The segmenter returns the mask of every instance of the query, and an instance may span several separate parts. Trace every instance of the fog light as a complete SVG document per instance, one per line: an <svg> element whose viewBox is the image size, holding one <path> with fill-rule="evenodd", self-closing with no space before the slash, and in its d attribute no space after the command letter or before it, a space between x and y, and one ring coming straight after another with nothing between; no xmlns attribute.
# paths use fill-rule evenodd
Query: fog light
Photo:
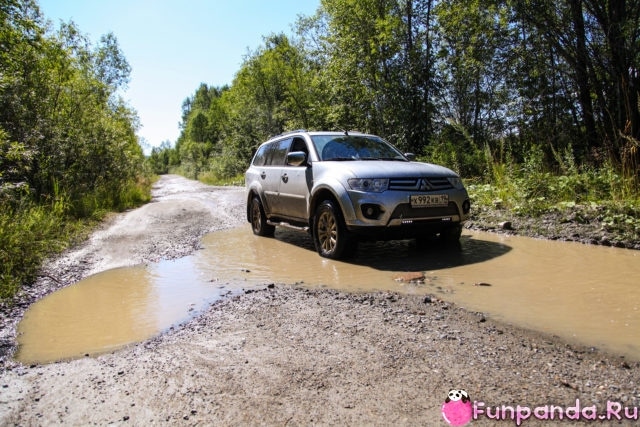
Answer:
<svg viewBox="0 0 640 427"><path fill-rule="evenodd" d="M361 207L362 213L365 218L370 219L377 219L381 212L381 207L375 204L363 204Z"/></svg>
<svg viewBox="0 0 640 427"><path fill-rule="evenodd" d="M463 212L464 214L468 214L470 211L470 199L469 201L468 199L464 201L462 205Z"/></svg>

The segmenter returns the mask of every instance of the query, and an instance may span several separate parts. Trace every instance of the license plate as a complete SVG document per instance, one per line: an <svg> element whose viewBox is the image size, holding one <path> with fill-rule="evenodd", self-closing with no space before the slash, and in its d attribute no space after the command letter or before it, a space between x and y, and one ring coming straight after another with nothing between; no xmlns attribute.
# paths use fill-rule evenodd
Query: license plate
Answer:
<svg viewBox="0 0 640 427"><path fill-rule="evenodd" d="M441 194L439 195L411 195L410 200L411 206L415 208L418 207L435 207L448 206L448 194Z"/></svg>

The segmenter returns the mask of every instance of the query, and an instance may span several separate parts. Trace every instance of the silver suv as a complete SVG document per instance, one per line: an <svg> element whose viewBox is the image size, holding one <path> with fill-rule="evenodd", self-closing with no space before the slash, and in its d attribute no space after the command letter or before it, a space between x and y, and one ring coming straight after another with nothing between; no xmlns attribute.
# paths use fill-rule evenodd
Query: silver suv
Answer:
<svg viewBox="0 0 640 427"><path fill-rule="evenodd" d="M446 243L459 242L463 223L469 216L470 200L459 176L449 169L432 164L415 162L412 154L403 154L379 136L352 132L318 132L294 131L275 137L260 145L245 175L245 183L247 190L247 219L251 224L254 235L273 236L276 225L310 232L319 255L334 259L346 258L354 253L360 240L390 240L415 238L420 245L436 236Z"/></svg>

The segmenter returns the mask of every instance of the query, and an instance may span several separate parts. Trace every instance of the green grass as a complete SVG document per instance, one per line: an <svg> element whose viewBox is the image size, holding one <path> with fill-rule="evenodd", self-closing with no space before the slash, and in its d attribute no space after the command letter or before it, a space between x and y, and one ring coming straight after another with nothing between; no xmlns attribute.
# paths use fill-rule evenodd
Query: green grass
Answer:
<svg viewBox="0 0 640 427"><path fill-rule="evenodd" d="M85 238L91 230L108 211L115 210L119 211L142 204L150 200L150 191L152 180L148 178L140 179L125 185L116 193L100 190L72 202L60 190L56 189L57 194L45 203L36 203L25 197L19 200L3 201L0 205L0 299L5 300L14 296L23 287L36 279L43 262L49 257Z"/></svg>
<svg viewBox="0 0 640 427"><path fill-rule="evenodd" d="M200 174L198 180L204 183L209 185L222 186L244 186L244 175L239 175L232 177L223 177L218 174L214 171L208 171Z"/></svg>
<svg viewBox="0 0 640 427"><path fill-rule="evenodd" d="M244 174L239 174L231 176L227 176L223 171L213 169L199 172L196 178L192 168L181 165L181 166L170 167L169 173L179 175L189 179L196 179L199 181L208 185L221 186L244 186Z"/></svg>
<svg viewBox="0 0 640 427"><path fill-rule="evenodd" d="M81 228L76 222L65 220L64 213L54 206L47 206L28 204L11 211L4 211L0 216L0 298L5 299L14 295L22 285L32 282L35 278L43 260L54 253L63 250L77 235Z"/></svg>
<svg viewBox="0 0 640 427"><path fill-rule="evenodd" d="M517 216L537 218L546 213L558 212L579 222L585 223L597 221L608 231L616 234L625 239L637 240L640 235L640 195L635 178L626 176L609 166L598 169L588 168L581 170L575 168L559 174L523 167L519 169L496 164L489 179L473 179L467 181L467 187L474 206L479 209L505 209Z"/></svg>

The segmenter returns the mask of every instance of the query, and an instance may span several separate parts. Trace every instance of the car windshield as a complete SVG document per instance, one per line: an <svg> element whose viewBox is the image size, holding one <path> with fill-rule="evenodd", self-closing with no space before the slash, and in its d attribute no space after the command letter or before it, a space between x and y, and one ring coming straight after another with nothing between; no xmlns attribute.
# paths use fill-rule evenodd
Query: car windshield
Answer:
<svg viewBox="0 0 640 427"><path fill-rule="evenodd" d="M406 161L407 159L402 154L389 144L380 138L371 136L353 135L314 135L312 139L321 160L326 161L365 160L393 160Z"/></svg>

